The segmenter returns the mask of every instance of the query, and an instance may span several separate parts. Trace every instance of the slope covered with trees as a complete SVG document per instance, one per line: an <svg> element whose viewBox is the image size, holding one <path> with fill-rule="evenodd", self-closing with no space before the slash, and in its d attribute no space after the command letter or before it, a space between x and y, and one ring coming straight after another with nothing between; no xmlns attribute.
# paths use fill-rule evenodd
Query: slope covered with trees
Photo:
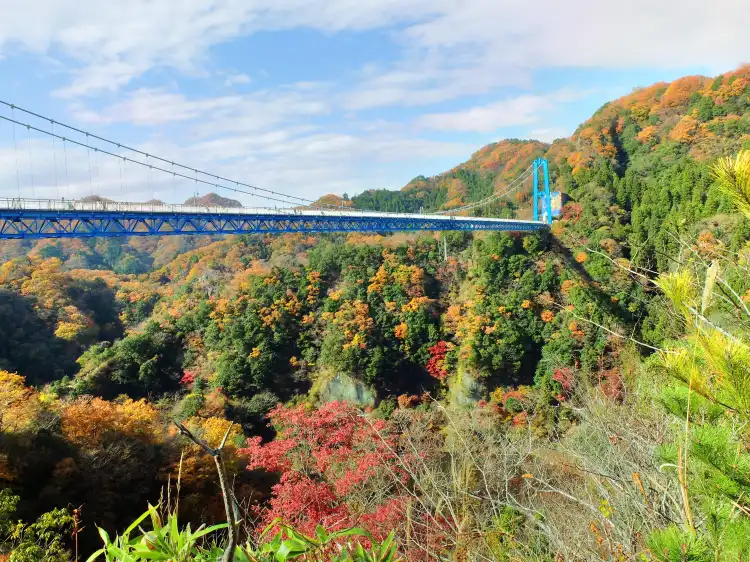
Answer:
<svg viewBox="0 0 750 562"><path fill-rule="evenodd" d="M323 560L349 537L407 560L746 560L750 549L747 499L748 307L750 300L750 152L750 70L746 67L717 78L692 77L644 88L604 106L570 138L554 142L502 141L483 148L467 162L437 177L415 179L399 192L371 191L349 198L326 197L321 203L398 211L449 209L500 191L538 156L548 157L554 186L567 194L561 217L547 233L444 234L448 259L437 234L256 236L21 244L0 246L0 484L0 555L13 549L13 561L69 558L76 545L86 555L99 546L96 523L113 538L167 490L149 526L158 534L163 522L222 523L227 517L210 456L184 432L222 449L244 555L249 560L300 551ZM187 548L184 560L218 559L227 531L218 529ZM527 190L483 212L508 216L529 211ZM368 560L349 542L341 559ZM259 535L268 524L283 535ZM149 559L113 554L115 560Z"/></svg>

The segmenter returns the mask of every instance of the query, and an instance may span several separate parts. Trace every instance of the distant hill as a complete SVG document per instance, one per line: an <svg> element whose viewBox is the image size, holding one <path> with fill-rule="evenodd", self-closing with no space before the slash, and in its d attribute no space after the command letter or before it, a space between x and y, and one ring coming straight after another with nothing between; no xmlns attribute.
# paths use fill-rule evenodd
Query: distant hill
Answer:
<svg viewBox="0 0 750 562"><path fill-rule="evenodd" d="M344 199L343 197L333 194L329 194L322 196L315 201L315 205L327 206L346 207L351 207L354 203L349 199Z"/></svg>
<svg viewBox="0 0 750 562"><path fill-rule="evenodd" d="M620 177L627 172L649 175L667 166L686 161L704 162L750 147L750 64L716 77L688 76L669 83L663 82L636 89L631 93L604 105L589 119L578 127L570 138L556 140L552 145L532 140L504 140L490 144L473 154L469 160L448 171L432 177L417 176L400 190L369 190L351 198L356 208L409 212L455 208L499 192L537 157L546 156L551 162L550 172L556 189L565 189L563 178L600 166L608 166ZM523 218L529 214L530 183L526 183L509 201L479 212L501 215L512 213Z"/></svg>
<svg viewBox="0 0 750 562"><path fill-rule="evenodd" d="M183 204L197 206L218 206L223 207L238 208L244 206L239 201L229 198L221 196L215 193L209 193L200 197L192 197L186 200Z"/></svg>
<svg viewBox="0 0 750 562"><path fill-rule="evenodd" d="M97 195L90 195L80 198L80 201L87 202L115 202L111 199L107 198Z"/></svg>
<svg viewBox="0 0 750 562"><path fill-rule="evenodd" d="M368 190L352 198L354 205L358 208L400 212L418 212L422 209L429 211L454 208L483 198L502 190L537 158L543 155L549 149L549 145L541 142L512 139L499 141L486 146L473 154L469 160L444 173L431 177L417 176L399 191L381 190ZM512 213L518 204L526 201L531 187L528 181L509 202L501 202L486 211L495 214L504 213Z"/></svg>
<svg viewBox="0 0 750 562"><path fill-rule="evenodd" d="M557 141L552 145L548 156L558 164L569 166L573 174L592 166L597 159L606 159L620 173L634 164L642 171L656 163L655 159L668 163L687 157L699 162L709 161L723 155L735 153L744 147L750 146L750 65L745 65L735 70L716 77L686 76L670 83L662 82L634 89L632 93L605 104L589 119L577 128L571 138Z"/></svg>

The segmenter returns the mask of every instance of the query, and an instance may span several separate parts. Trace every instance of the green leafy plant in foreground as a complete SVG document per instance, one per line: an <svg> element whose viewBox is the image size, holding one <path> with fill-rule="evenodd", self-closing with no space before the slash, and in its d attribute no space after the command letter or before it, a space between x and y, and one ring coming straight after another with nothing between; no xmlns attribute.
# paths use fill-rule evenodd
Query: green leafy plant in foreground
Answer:
<svg viewBox="0 0 750 562"><path fill-rule="evenodd" d="M219 553L214 557L199 544L199 540L220 529L227 528L226 523L207 527L201 526L193 533L189 524L181 530L175 513L169 513L164 525L156 507L150 505L148 510L135 520L122 534L111 539L105 530L99 528L99 533L105 546L92 554L86 562L91 562L103 556L107 562L139 562L145 560L169 560L173 562L183 562L218 559ZM144 531L139 525L150 516L152 531ZM131 534L137 529L141 532L131 539Z"/></svg>
<svg viewBox="0 0 750 562"><path fill-rule="evenodd" d="M308 536L275 520L261 535L257 542L238 547L234 559L241 562L284 562L290 560L297 560L309 562L400 562L393 532L380 544L364 529L354 528L328 533L322 526L318 526L314 536ZM204 541L213 533L228 526L223 524L206 527L202 526L193 532L189 524L183 529L179 528L177 517L174 513L169 513L164 524L156 506L149 506L148 510L139 517L121 534L112 539L105 530L98 528L104 546L90 556L87 562L103 559L107 562L139 562L157 560L176 562L214 562L220 559L224 550ZM149 517L152 525L152 531L145 531L140 525Z"/></svg>
<svg viewBox="0 0 750 562"><path fill-rule="evenodd" d="M359 528L352 528L329 533L320 525L316 529L314 538L303 534L291 527L282 524L278 520L271 523L262 534L258 546L247 545L240 548L242 554L247 562L284 562L288 560L302 560L312 562L400 562L393 532L381 543L377 543L366 530ZM364 539L372 545L367 550L359 539ZM273 530L277 532L268 540L264 540ZM347 538L356 539L342 544L341 540Z"/></svg>

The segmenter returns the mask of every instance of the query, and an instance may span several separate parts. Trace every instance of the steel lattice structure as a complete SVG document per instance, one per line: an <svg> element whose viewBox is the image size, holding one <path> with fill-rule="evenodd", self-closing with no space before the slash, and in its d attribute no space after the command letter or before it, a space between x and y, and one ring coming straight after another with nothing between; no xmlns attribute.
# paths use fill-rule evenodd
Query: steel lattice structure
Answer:
<svg viewBox="0 0 750 562"><path fill-rule="evenodd" d="M522 231L538 230L547 227L544 223L533 221L509 220L475 217L453 217L449 216L366 214L361 215L324 213L291 214L284 212L247 213L215 212L202 213L138 211L90 211L82 210L60 211L21 209L0 209L0 239L80 238L99 237L173 235L239 234L316 232L371 232L464 230L469 231L489 230Z"/></svg>

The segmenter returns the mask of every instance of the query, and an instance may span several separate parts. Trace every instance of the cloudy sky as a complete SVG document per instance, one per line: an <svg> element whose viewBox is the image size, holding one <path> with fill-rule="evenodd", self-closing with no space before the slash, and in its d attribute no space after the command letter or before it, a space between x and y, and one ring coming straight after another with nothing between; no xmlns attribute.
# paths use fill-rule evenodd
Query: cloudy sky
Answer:
<svg viewBox="0 0 750 562"><path fill-rule="evenodd" d="M352 194L367 188L399 188L416 175L437 173L465 160L479 147L505 137L551 139L567 135L604 102L644 85L692 73L715 74L750 61L750 13L747 0L314 0L0 0L0 99L153 154L259 186L310 198L329 192ZM77 196L94 191L114 198L182 200L194 190L205 193L211 188L106 157L0 121L0 195ZM0 106L0 114L50 130L50 124ZM241 197L247 205L261 202L249 196Z"/></svg>

